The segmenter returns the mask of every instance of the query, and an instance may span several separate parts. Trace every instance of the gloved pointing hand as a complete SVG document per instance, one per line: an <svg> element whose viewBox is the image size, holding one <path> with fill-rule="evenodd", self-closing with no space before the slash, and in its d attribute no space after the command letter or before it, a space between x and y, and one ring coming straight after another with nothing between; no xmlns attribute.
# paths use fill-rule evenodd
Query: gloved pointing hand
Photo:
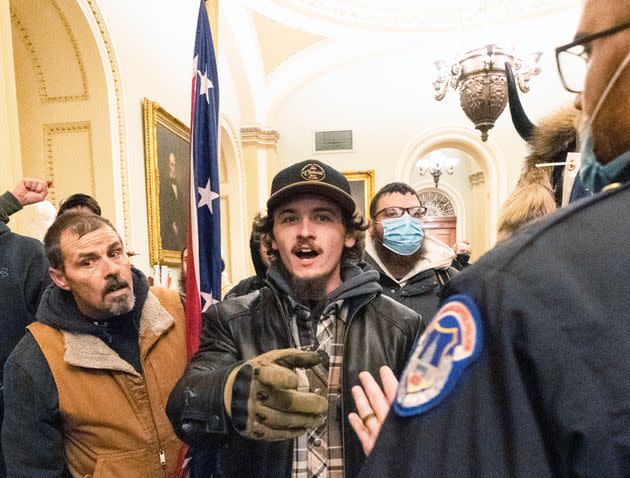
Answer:
<svg viewBox="0 0 630 478"><path fill-rule="evenodd" d="M314 393L297 391L298 378L292 367L309 368L322 362L318 353L292 348L271 351L252 358L233 370L227 378L224 390L224 402L227 413L231 418L233 427L242 435L248 438L270 441L291 439L321 425L326 419L328 404L326 399Z"/></svg>

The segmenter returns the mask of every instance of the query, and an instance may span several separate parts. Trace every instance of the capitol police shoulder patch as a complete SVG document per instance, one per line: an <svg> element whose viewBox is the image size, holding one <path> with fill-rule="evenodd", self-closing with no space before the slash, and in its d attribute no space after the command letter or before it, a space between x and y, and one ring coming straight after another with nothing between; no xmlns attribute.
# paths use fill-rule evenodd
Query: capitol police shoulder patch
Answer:
<svg viewBox="0 0 630 478"><path fill-rule="evenodd" d="M418 341L401 378L394 406L395 412L402 416L409 416L425 412L438 405L449 395L465 368L476 359L482 349L482 331L479 311L473 300L465 295L456 295L449 298L439 310L429 326Z"/></svg>

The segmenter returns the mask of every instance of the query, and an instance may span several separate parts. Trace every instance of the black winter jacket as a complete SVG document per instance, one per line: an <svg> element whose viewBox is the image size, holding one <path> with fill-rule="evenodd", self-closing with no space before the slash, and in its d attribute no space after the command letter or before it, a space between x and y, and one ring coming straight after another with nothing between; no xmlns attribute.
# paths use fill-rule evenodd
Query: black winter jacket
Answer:
<svg viewBox="0 0 630 478"><path fill-rule="evenodd" d="M15 346L26 332L25 327L35 320L35 314L42 294L50 282L48 271L48 263L42 243L35 239L14 233L4 224L0 222L0 361L2 366Z"/></svg>
<svg viewBox="0 0 630 478"><path fill-rule="evenodd" d="M35 314L42 294L50 281L48 270L48 263L42 243L35 239L11 232L4 222L0 222L0 425L4 416L3 393L3 369L5 361L26 331L26 326L35 320ZM2 453L0 449L0 477L4 477L4 465ZM3 213L3 206L6 201L0 202L0 217ZM3 198L10 193L4 193Z"/></svg>
<svg viewBox="0 0 630 478"><path fill-rule="evenodd" d="M458 274L458 271L452 267L443 270L429 269L419 273L410 279L406 285L402 287L395 281L386 274L367 252L364 256L366 262L377 271L380 275L379 283L383 289L383 294L388 296L413 310L421 315L423 323L427 325L437 310L440 300L440 296L442 291L454 275Z"/></svg>
<svg viewBox="0 0 630 478"><path fill-rule="evenodd" d="M230 371L244 361L271 350L296 347L292 340L287 312L288 299L273 283L255 292L215 304L204 314L201 346L185 373L172 392L167 405L167 413L177 434L187 443L199 449L212 450L217 453L215 476L290 477L293 454L293 440L270 442L245 439L234 430L226 413L223 398L224 383ZM341 419L343 436L345 476L351 478L356 476L365 458L361 446L346 417L356 409L350 392L353 386L359 384L358 374L365 369L378 379L380 366L389 365L398 377L417 336L420 323L419 315L377 292L346 299L349 303L343 362Z"/></svg>

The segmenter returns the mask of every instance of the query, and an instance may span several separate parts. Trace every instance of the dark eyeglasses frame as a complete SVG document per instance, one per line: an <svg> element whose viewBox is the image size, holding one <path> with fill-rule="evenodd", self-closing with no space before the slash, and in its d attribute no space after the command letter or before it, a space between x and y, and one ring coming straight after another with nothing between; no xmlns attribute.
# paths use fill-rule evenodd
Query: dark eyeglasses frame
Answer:
<svg viewBox="0 0 630 478"><path fill-rule="evenodd" d="M420 208L421 216L419 217L424 217L427 212L427 207L423 206L413 206L405 208L405 207L394 206L390 206L382 209L374 214L371 219L376 219L377 217L383 213L388 209L395 208L402 209L402 213L400 217L406 213L413 217L410 212L409 209L415 208L418 207Z"/></svg>
<svg viewBox="0 0 630 478"><path fill-rule="evenodd" d="M555 49L555 53L558 72L563 85L566 90L573 93L581 93L581 91L577 91L569 87L563 75L559 56L563 53L572 48L579 45L584 45L598 39L613 35L630 27L630 22L628 22L594 34L585 36L568 44L559 47Z"/></svg>

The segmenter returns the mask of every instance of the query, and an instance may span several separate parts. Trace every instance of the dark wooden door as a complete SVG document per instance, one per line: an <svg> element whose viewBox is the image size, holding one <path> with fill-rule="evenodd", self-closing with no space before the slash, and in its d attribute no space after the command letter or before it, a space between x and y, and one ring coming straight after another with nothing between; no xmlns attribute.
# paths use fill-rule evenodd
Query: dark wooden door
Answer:
<svg viewBox="0 0 630 478"><path fill-rule="evenodd" d="M456 241L456 216L429 217L423 217L424 228L425 232L439 239L451 247Z"/></svg>

